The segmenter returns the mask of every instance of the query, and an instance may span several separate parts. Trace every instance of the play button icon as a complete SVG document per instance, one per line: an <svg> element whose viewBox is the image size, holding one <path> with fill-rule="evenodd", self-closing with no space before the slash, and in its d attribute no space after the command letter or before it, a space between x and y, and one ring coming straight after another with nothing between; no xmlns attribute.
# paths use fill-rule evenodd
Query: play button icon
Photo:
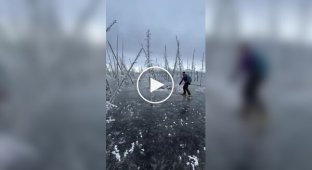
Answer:
<svg viewBox="0 0 312 170"><path fill-rule="evenodd" d="M142 99L149 103L156 104L158 104L164 102L168 99L169 99L173 92L174 88L174 81L170 73L165 69L160 67L154 66L153 67L149 67L141 72L137 80L137 89L138 93Z"/></svg>
<svg viewBox="0 0 312 170"><path fill-rule="evenodd" d="M151 93L155 91L156 89L157 91L160 87L164 86L164 84L152 78L150 78L150 91Z"/></svg>

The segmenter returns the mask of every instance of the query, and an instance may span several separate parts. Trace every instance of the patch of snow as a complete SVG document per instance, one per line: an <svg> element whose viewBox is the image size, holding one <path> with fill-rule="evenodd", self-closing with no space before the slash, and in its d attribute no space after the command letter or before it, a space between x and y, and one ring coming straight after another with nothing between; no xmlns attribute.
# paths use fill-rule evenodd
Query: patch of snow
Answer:
<svg viewBox="0 0 312 170"><path fill-rule="evenodd" d="M126 157L129 153L127 149L124 153L124 158L126 158Z"/></svg>
<svg viewBox="0 0 312 170"><path fill-rule="evenodd" d="M134 150L134 142L130 144L132 145L131 148L130 147L129 151L131 154Z"/></svg>
<svg viewBox="0 0 312 170"><path fill-rule="evenodd" d="M108 101L106 101L106 107L107 111L113 108L116 108L117 106L113 104Z"/></svg>
<svg viewBox="0 0 312 170"><path fill-rule="evenodd" d="M114 146L114 151L112 151L112 154L114 154L116 158L119 162L121 161L121 157L119 153L119 151L117 145Z"/></svg>
<svg viewBox="0 0 312 170"><path fill-rule="evenodd" d="M178 157L179 159L180 162L182 159L182 157L181 156Z"/></svg>
<svg viewBox="0 0 312 170"><path fill-rule="evenodd" d="M106 120L107 123L111 123L112 122L116 120L114 119L112 119L111 115L108 120Z"/></svg>
<svg viewBox="0 0 312 170"><path fill-rule="evenodd" d="M199 165L198 158L194 155L192 156L188 156L191 162L192 169L195 170L195 167Z"/></svg>

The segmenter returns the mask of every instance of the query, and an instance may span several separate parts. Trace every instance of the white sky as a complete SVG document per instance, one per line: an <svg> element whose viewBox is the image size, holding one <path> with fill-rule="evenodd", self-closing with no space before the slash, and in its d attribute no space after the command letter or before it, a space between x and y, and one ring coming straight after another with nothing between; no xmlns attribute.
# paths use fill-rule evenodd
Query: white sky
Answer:
<svg viewBox="0 0 312 170"><path fill-rule="evenodd" d="M106 9L108 13L107 23L110 23L114 16L118 17L122 17L126 15L136 15L135 10L140 9L139 15L148 15L144 12L144 4L151 4L145 9L154 11L155 15L148 18L161 19L164 24L158 23L156 19L154 23L155 28L160 25L164 34L169 33L173 36L172 31L183 33L189 29L195 38L191 43L195 45L184 51L184 55L190 56L193 48L198 48L198 59L203 50L200 44L204 43L200 37L203 33L200 21L194 22L193 27L191 22L192 18L196 19L202 15L201 9L205 10L207 15L199 19L205 19L206 25L206 31L208 34L211 32L212 22L216 7L216 3L222 0L210 0L206 2L202 0L196 2L192 1L190 6L188 1L183 2L178 0L165 3L158 3L154 6L151 0L133 0L129 1L113 0L107 0L106 3L107 8L105 8L105 2L103 1L96 10L94 17L88 26L87 31L91 39L95 41L102 41L105 37ZM311 1L305 0L307 3L300 6L300 2L304 2L304 0L275 0L279 1L276 10L278 14L278 29L279 37L288 41L292 41L302 37L297 36L305 29L304 39L312 43L312 13L310 9L311 5ZM239 0L234 0L239 13L241 34L245 36L267 36L270 32L270 6L274 0ZM0 0L0 25L8 29L12 29L17 25L23 25L26 17L25 4L25 0ZM55 0L54 2L57 4L55 9L65 25L71 25L75 20L81 10L88 4L89 0ZM304 28L301 26L300 17L301 6L306 6L308 11L306 15L308 20ZM182 14L185 19L185 23L179 21L179 25L166 24L165 19L175 18L179 20L178 14ZM181 46L186 45L189 38L184 38L188 40L181 39ZM159 46L154 53L163 53ZM145 26L140 31L145 31L145 27L148 28L149 24L141 23ZM172 50L174 47L174 36L172 41L168 42L169 46L173 43ZM173 4L179 9L175 9L167 4ZM165 44L161 42L154 42L154 44ZM155 36L160 35L153 30ZM126 25L131 23L131 21L127 21ZM120 22L119 27L124 26ZM170 51L173 55L175 50ZM199 42L198 44L194 44L194 42ZM140 1L145 2L143 5ZM166 6L171 8L165 9ZM198 33L194 30L198 29ZM12 23L15 24L12 28ZM169 27L176 27L172 29ZM165 15L169 13L171 15Z"/></svg>
<svg viewBox="0 0 312 170"><path fill-rule="evenodd" d="M235 0L234 8L236 9L238 16L238 22L240 26L240 34L246 37L269 36L271 32L271 27L272 13L271 9L274 1L279 2L274 9L276 14L277 22L277 28L278 37L283 40L290 41L294 41L300 38L302 38L311 43L312 43L312 20L311 22L312 14L311 9L312 1L306 0ZM208 34L212 32L213 24L214 24L213 20L218 4L222 0L209 0L206 5L206 30ZM303 19L302 15L307 17L305 23L301 21ZM302 31L306 31L303 38L299 36L304 32ZM303 14L303 8L306 8L307 13Z"/></svg>

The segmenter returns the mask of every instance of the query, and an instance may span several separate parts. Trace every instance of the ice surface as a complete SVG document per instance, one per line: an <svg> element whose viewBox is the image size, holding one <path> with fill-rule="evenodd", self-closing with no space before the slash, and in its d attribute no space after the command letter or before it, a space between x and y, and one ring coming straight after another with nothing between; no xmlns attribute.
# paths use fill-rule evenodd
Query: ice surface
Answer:
<svg viewBox="0 0 312 170"><path fill-rule="evenodd" d="M117 107L110 109L107 114L108 119L111 115L116 121L110 122L107 126L107 150L111 151L115 151L114 146L118 144L118 147L123 156L119 162L114 154L108 155L107 159L108 167L120 167L131 164L137 161L137 165L133 165L133 168L150 169L150 166L163 166L168 168L175 164L179 169L188 167L185 162L190 162L190 167L196 164L197 168L204 169L205 154L204 150L205 142L204 134L205 128L204 124L205 120L204 105L204 94L195 90L197 86L189 87L195 97L190 99L175 93L164 103L157 105L152 105L143 101L137 93L135 87L128 86L119 94L114 103L118 103ZM198 162L189 159L188 155L196 156ZM126 141L121 144L120 141ZM180 141L184 143L176 143Z"/></svg>

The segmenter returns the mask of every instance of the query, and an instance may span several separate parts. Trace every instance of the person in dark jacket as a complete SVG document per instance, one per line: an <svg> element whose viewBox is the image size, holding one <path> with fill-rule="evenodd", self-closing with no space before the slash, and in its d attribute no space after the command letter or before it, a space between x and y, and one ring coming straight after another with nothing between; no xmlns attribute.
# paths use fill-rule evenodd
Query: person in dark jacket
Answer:
<svg viewBox="0 0 312 170"><path fill-rule="evenodd" d="M264 57L260 55L260 53L253 49L249 46L245 44L242 44L239 49L239 56L237 66L237 71L245 76L245 80L244 84L242 88L242 95L244 104L244 108L243 109L247 111L251 109L251 108L262 109L262 103L259 97L259 93L261 86L266 78L267 74L267 65L266 61Z"/></svg>
<svg viewBox="0 0 312 170"><path fill-rule="evenodd" d="M184 80L183 90L183 94L181 95L186 95L186 91L190 97L191 94L188 88L188 87L191 83L191 77L184 72L182 74L182 78L179 84L180 86L181 84Z"/></svg>

